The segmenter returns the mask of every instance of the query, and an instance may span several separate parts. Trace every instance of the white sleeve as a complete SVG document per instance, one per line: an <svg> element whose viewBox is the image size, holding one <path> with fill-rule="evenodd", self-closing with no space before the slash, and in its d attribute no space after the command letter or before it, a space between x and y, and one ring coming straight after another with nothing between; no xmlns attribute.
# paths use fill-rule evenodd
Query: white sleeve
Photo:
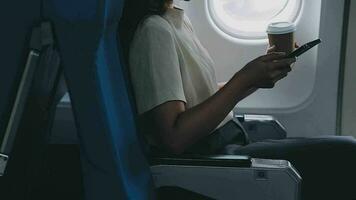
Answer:
<svg viewBox="0 0 356 200"><path fill-rule="evenodd" d="M186 102L180 70L179 61L173 34L168 23L163 22L159 23L150 23L148 22L143 24L137 33L132 44L130 54L130 67L131 79L134 90L138 112L140 114L144 113L168 101L177 101L175 100Z"/></svg>

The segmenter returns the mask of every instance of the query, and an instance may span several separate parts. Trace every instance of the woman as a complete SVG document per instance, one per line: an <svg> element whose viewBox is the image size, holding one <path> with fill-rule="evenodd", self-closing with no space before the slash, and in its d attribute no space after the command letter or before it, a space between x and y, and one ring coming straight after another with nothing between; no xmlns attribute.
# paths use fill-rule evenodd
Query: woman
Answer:
<svg viewBox="0 0 356 200"><path fill-rule="evenodd" d="M184 11L173 6L172 0L149 0L148 4L143 4L148 9L131 18L134 26L138 25L131 43L129 58L131 79L136 99L136 104L139 116L139 128L141 133L145 135L151 145L160 151L164 151L176 154L187 153L200 153L215 154L228 153L248 155L259 158L283 159L291 161L301 174L303 178L303 199L356 199L356 195L353 188L356 178L356 140L342 137L315 138L311 139L302 138L274 141L270 140L252 144L248 144L239 137L243 131L230 112L237 103L255 91L260 88L273 88L278 81L287 76L295 59L285 59L285 54L276 52L262 56L250 62L234 75L229 82L222 86L218 86L216 81L213 62L208 53L199 41L188 18L184 15ZM130 13L125 13L124 20L130 21ZM325 181L326 174L331 181Z"/></svg>

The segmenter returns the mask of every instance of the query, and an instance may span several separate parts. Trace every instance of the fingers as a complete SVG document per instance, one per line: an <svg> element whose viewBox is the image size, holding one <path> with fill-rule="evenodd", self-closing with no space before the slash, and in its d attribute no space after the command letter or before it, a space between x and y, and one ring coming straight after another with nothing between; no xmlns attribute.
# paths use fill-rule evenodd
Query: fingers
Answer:
<svg viewBox="0 0 356 200"><path fill-rule="evenodd" d="M283 59L286 55L286 53L282 52L272 52L274 53L270 53L266 55L260 57L263 62L265 62L270 61Z"/></svg>
<svg viewBox="0 0 356 200"><path fill-rule="evenodd" d="M300 47L296 42L294 45L296 49Z"/></svg>
<svg viewBox="0 0 356 200"><path fill-rule="evenodd" d="M270 88L274 87L275 83L276 83L280 80L286 77L291 70L291 67L290 66L277 70L273 70L275 71L270 72L269 81L269 85L273 86L268 88Z"/></svg>
<svg viewBox="0 0 356 200"><path fill-rule="evenodd" d="M285 77L291 70L290 66L279 70L276 70L272 72L271 73L270 77L272 80L276 80L277 78L279 81L278 77Z"/></svg>
<svg viewBox="0 0 356 200"><path fill-rule="evenodd" d="M277 82L284 78L289 74L287 73L291 70L284 69L286 70L278 70L272 73L270 77L270 81L266 82L266 85L265 83L264 88L273 88Z"/></svg>
<svg viewBox="0 0 356 200"><path fill-rule="evenodd" d="M277 82L286 77L291 70L290 67L282 70L276 70L270 73L269 77L268 79L264 81L263 85L260 86L263 88L273 88Z"/></svg>
<svg viewBox="0 0 356 200"><path fill-rule="evenodd" d="M275 61L271 62L271 64L270 64L272 68L277 69L286 68L290 68L291 65L296 62L296 58L286 58L288 59L273 60Z"/></svg>
<svg viewBox="0 0 356 200"><path fill-rule="evenodd" d="M289 74L281 74L277 77L275 78L277 79L273 79L275 80L272 82L274 82L273 86L274 85L281 80L287 76Z"/></svg>
<svg viewBox="0 0 356 200"><path fill-rule="evenodd" d="M283 63L289 65L290 65L296 62L296 58L283 58L285 59L275 60L271 63Z"/></svg>
<svg viewBox="0 0 356 200"><path fill-rule="evenodd" d="M276 51L276 46L274 45L272 46L271 46L267 49L267 53L271 53Z"/></svg>
<svg viewBox="0 0 356 200"><path fill-rule="evenodd" d="M269 47L268 50L275 50L277 48L275 47L277 46L273 45Z"/></svg>
<svg viewBox="0 0 356 200"><path fill-rule="evenodd" d="M274 78L274 82L276 82L286 77L290 71L284 70L280 71Z"/></svg>

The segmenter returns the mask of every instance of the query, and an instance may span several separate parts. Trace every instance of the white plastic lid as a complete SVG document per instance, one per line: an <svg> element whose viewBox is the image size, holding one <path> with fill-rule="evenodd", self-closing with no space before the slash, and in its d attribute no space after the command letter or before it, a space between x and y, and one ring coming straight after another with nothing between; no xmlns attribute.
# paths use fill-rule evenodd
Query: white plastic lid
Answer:
<svg viewBox="0 0 356 200"><path fill-rule="evenodd" d="M275 22L270 24L269 25L267 29L267 33L270 34L285 34L290 33L296 31L296 25L290 22Z"/></svg>

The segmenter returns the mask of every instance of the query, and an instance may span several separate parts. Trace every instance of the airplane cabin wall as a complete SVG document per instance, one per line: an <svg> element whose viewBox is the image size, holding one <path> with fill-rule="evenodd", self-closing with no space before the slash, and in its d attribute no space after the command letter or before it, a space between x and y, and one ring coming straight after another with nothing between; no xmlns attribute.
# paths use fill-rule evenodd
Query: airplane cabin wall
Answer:
<svg viewBox="0 0 356 200"><path fill-rule="evenodd" d="M356 57L355 55L356 49L356 2L355 1L350 1L350 10L349 19L347 44L346 55L345 69L344 74L344 88L343 95L342 112L341 133L345 135L351 135L356 137Z"/></svg>
<svg viewBox="0 0 356 200"><path fill-rule="evenodd" d="M309 137L313 136L332 135L336 135L337 97L343 22L344 0L339 1L329 0L303 0L302 14L298 22L296 36L298 43L302 44L319 37L324 41L321 45L299 58L298 63L294 66L294 70L286 79L281 81L273 90L261 90L237 105L236 111L242 113L269 114L275 116L286 128L290 137L303 136ZM207 13L206 1L201 1L179 2L180 6L184 8L193 25L198 36L215 61L217 74L219 81L228 81L229 78L249 61L256 57L265 53L267 46L267 40L254 42L238 40L223 36L212 24Z"/></svg>
<svg viewBox="0 0 356 200"><path fill-rule="evenodd" d="M312 8L308 4L314 1L313 5L320 10L319 17L310 21L319 22L316 24L309 24L318 28L318 33L312 33L324 40L318 50L308 54L315 56L310 62L316 61L314 68L307 63L308 56L303 54L304 66L300 64L295 66L313 74L315 79L311 97L296 109L287 109L283 110L273 109L247 107L241 107L239 104L236 110L243 113L270 114L276 117L286 128L290 137L300 136L304 136L308 137L324 135L332 135L336 134L338 82L342 39L344 0L337 1L331 0L304 0L304 8ZM67 95L58 107L53 133L52 142L71 143L76 141L75 128L72 115L69 97ZM202 37L202 43L205 45L210 43L203 39L205 34L209 35L211 28L199 26L202 21L207 21L206 16L198 6L206 0L198 0L187 2L176 2L187 11L185 12L190 18L198 35ZM233 55L234 58L239 60L240 64L236 63L236 69L226 72L231 74L238 70L242 65L257 56L264 53L268 43L256 44L251 43L250 47L245 46L250 55L241 51ZM208 45L207 48L211 55L222 53L216 57L233 57L226 54L230 51L213 51ZM263 91L266 94L271 93L285 95L279 91L285 91L276 89ZM238 48L238 44L228 42L226 47ZM298 42L303 43L314 38L306 38ZM304 80L304 76L298 76L294 75L296 79ZM211 39L212 44L220 45L218 42ZM257 94L254 101L259 100ZM287 80L278 85L286 84ZM318 6L316 2L322 3ZM245 101L246 104L251 98ZM299 35L303 35L302 31ZM347 124L352 124L352 121ZM220 38L219 41L224 40ZM304 88L307 90L311 88Z"/></svg>

